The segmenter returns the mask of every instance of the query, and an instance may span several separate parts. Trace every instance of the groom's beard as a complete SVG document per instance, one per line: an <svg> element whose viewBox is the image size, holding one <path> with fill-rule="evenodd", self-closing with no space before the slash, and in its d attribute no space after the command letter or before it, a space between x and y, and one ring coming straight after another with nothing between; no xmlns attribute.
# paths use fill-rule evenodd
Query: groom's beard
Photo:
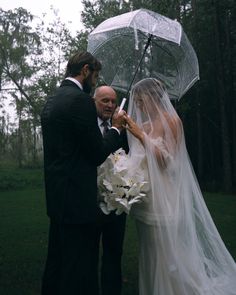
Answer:
<svg viewBox="0 0 236 295"><path fill-rule="evenodd" d="M84 80L83 85L83 91L86 93L90 94L92 90L92 85L93 87L92 82L92 73L90 73L88 77Z"/></svg>

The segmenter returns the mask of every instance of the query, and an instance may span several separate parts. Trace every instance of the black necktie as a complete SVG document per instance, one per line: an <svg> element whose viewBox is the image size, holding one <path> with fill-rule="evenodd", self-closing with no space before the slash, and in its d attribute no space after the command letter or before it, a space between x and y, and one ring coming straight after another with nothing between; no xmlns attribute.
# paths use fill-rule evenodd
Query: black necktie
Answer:
<svg viewBox="0 0 236 295"><path fill-rule="evenodd" d="M104 122L100 125L103 126L103 136L108 132L109 128L108 125L109 127L109 123L106 121L102 121Z"/></svg>

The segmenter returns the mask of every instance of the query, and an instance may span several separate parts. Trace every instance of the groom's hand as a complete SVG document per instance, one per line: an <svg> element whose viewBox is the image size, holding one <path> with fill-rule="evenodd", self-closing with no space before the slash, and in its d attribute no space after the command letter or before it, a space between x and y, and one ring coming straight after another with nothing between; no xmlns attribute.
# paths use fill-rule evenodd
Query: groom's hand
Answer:
<svg viewBox="0 0 236 295"><path fill-rule="evenodd" d="M115 111L112 118L112 126L118 129L118 130L122 130L123 129L125 124L126 124L126 116L127 116L125 111L123 110L119 111L119 106Z"/></svg>

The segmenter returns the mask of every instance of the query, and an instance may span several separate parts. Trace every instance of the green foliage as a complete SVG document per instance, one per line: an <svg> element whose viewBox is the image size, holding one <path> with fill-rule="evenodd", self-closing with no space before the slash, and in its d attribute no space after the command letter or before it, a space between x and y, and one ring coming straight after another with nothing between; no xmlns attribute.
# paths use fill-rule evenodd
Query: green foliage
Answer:
<svg viewBox="0 0 236 295"><path fill-rule="evenodd" d="M64 23L63 24L54 9L55 19L53 22L46 26L43 21L37 24L37 26L33 25L34 17L26 10L22 8L6 11L0 9L0 51L1 61L0 65L1 81L2 86L8 86L11 90L6 92L8 96L11 95L14 99L18 112L23 112L25 116L39 116L41 110L43 98L52 92L61 80L63 76L65 68L65 57L70 50L69 44L73 38Z"/></svg>
<svg viewBox="0 0 236 295"><path fill-rule="evenodd" d="M90 31L96 27L99 24L106 19L112 16L118 15L126 11L120 7L119 1L113 0L109 1L103 0L90 1L86 0L82 0L82 2L84 6L84 10L81 14L83 23L86 28Z"/></svg>
<svg viewBox="0 0 236 295"><path fill-rule="evenodd" d="M182 0L184 1L166 0L162 0L158 1L154 0L129 0L131 1L113 0L108 1L106 0L97 0L93 1L89 0L83 0L84 10L82 13L82 20L84 25L88 30L89 32L93 29L103 21L110 17L118 15L123 13L142 8L151 10L157 12L173 19L181 20L181 15L183 11L189 10L190 4L191 1Z"/></svg>
<svg viewBox="0 0 236 295"><path fill-rule="evenodd" d="M60 19L55 11L55 20L46 26L43 20L35 27L35 19L29 12L22 8L6 11L0 9L0 75L2 100L11 98L17 114L17 123L12 130L6 128L6 123L2 121L0 137L1 148L6 153L0 155L2 157L12 154L14 159L17 159L19 167L32 164L36 167L42 159L42 150L40 138L40 115L46 96L53 92L62 79L65 71L66 57L71 50L72 42L72 37L65 25Z"/></svg>
<svg viewBox="0 0 236 295"><path fill-rule="evenodd" d="M40 41L39 37L33 30L29 23L32 22L33 16L23 8L18 9L13 11L4 11L0 8L0 46L1 62L2 84L5 81L10 82L20 90L27 100L27 96L23 90L21 84L23 80L31 77L34 72L33 68L31 67L29 59L30 59L31 55L36 55L40 53Z"/></svg>
<svg viewBox="0 0 236 295"><path fill-rule="evenodd" d="M87 49L87 44L88 32L86 31L79 31L81 32L77 32L77 34L75 38L71 39L69 45L70 43L70 52L69 50L66 55L67 61L71 55L72 55L77 51L86 51Z"/></svg>

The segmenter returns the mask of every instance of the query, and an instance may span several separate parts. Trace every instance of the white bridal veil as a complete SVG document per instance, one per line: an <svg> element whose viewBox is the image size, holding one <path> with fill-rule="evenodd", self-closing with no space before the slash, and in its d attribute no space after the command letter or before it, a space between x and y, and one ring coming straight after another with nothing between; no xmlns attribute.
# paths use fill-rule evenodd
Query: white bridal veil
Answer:
<svg viewBox="0 0 236 295"><path fill-rule="evenodd" d="M155 79L149 78L140 81L133 87L129 103L128 113L145 133L145 149L133 135L128 134L131 165L135 170L139 165L145 166L149 176L150 189L147 202L133 205L131 213L138 221L139 226L141 249L143 253L140 258L140 264L147 265L147 271L143 268L144 273L140 273L140 280L149 280L150 291L141 287L140 294L150 295L154 294L161 295L236 295L236 264L226 248L213 222L205 203L187 153L182 124L174 108L162 83Z"/></svg>

